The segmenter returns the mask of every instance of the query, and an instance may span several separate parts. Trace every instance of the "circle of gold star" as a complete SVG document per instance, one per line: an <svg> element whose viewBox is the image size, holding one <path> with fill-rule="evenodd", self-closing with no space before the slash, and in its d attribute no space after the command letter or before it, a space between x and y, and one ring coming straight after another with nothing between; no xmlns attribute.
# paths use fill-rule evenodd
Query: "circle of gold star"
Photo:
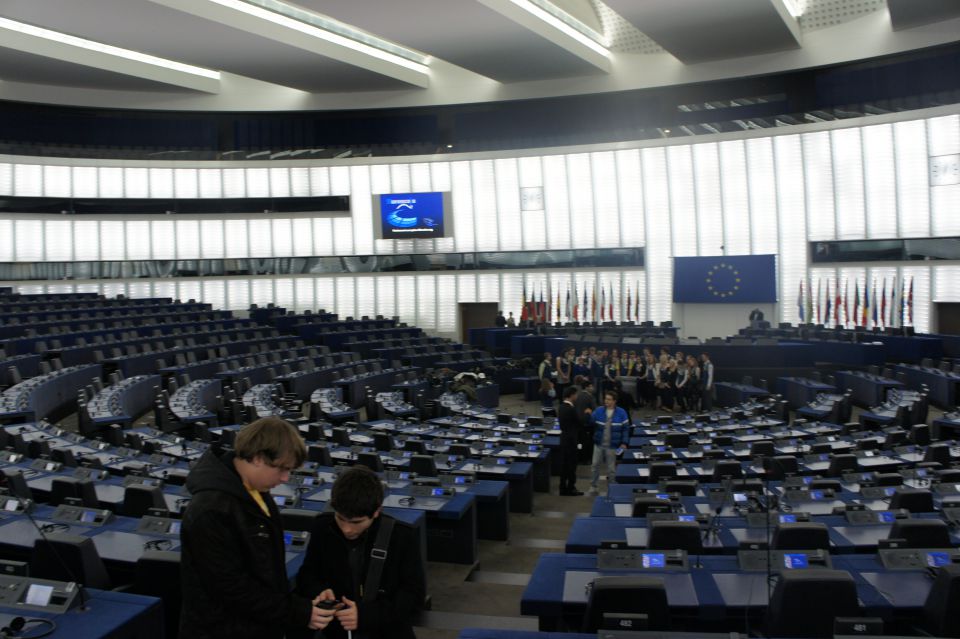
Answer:
<svg viewBox="0 0 960 639"><path fill-rule="evenodd" d="M714 297L725 298L733 296L739 291L741 282L741 276L739 272L736 268L729 264L722 262L710 268L707 272L705 281L707 285L707 289ZM721 287L719 282L717 282L718 277L723 280L725 285Z"/></svg>

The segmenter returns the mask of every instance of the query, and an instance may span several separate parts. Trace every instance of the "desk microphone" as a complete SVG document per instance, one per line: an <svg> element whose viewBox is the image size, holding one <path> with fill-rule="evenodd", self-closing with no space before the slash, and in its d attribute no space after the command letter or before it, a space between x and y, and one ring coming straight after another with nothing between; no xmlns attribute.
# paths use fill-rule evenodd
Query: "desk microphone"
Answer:
<svg viewBox="0 0 960 639"><path fill-rule="evenodd" d="M88 611L87 603L88 599L85 587L75 575L68 564L64 560L56 548L47 537L43 527L39 525L26 508L23 513L28 519L49 548L57 561L72 581L77 584L78 589L79 603L78 610L84 613Z"/></svg>

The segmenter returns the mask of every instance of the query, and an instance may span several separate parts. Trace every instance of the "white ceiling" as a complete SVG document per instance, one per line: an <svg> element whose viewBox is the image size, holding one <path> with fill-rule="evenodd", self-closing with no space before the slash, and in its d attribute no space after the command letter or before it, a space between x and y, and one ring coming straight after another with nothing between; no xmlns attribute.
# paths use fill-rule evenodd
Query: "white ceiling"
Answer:
<svg viewBox="0 0 960 639"><path fill-rule="evenodd" d="M784 0L561 0L551 1L608 39L609 53L601 56L560 29L517 8L528 0L295 0L298 5L430 56L429 70L420 84L376 59L365 60L304 43L302 33L285 37L282 28L236 14L205 0L0 0L0 17L223 73L214 89L140 71L135 66L102 64L84 53L0 36L0 99L64 104L206 110L275 110L418 106L612 91L774 72L867 58L960 40L960 0L796 0L806 11L798 20L787 14Z"/></svg>

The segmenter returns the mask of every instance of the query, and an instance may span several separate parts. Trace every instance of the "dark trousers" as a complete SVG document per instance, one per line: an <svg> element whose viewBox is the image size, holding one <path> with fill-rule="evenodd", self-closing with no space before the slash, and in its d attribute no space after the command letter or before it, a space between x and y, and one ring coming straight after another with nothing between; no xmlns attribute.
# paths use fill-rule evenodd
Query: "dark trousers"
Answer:
<svg viewBox="0 0 960 639"><path fill-rule="evenodd" d="M561 455L560 475L559 492L571 491L575 489L578 448L577 450L578 440L576 433L568 435L561 435L559 451Z"/></svg>
<svg viewBox="0 0 960 639"><path fill-rule="evenodd" d="M701 401L701 410L706 411L712 410L713 394L713 389L711 388L709 389L705 388L702 390Z"/></svg>
<svg viewBox="0 0 960 639"><path fill-rule="evenodd" d="M582 445L578 452L579 462L585 464L591 464L593 452L593 433L594 427L591 425L582 428L579 433L579 443Z"/></svg>

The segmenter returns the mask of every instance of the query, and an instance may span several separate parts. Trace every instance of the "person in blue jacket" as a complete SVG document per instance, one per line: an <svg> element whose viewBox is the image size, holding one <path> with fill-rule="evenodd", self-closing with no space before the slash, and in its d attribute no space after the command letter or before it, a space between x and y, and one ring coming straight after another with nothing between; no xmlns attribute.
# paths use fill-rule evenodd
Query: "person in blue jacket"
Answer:
<svg viewBox="0 0 960 639"><path fill-rule="evenodd" d="M591 486L589 494L597 495L601 464L605 463L607 468L607 478L608 484L613 482L615 474L616 458L618 451L627 448L630 432L630 421L627 412L621 407L617 406L617 391L609 390L604 393L604 405L597 408L591 416L594 423L594 448L592 460Z"/></svg>

